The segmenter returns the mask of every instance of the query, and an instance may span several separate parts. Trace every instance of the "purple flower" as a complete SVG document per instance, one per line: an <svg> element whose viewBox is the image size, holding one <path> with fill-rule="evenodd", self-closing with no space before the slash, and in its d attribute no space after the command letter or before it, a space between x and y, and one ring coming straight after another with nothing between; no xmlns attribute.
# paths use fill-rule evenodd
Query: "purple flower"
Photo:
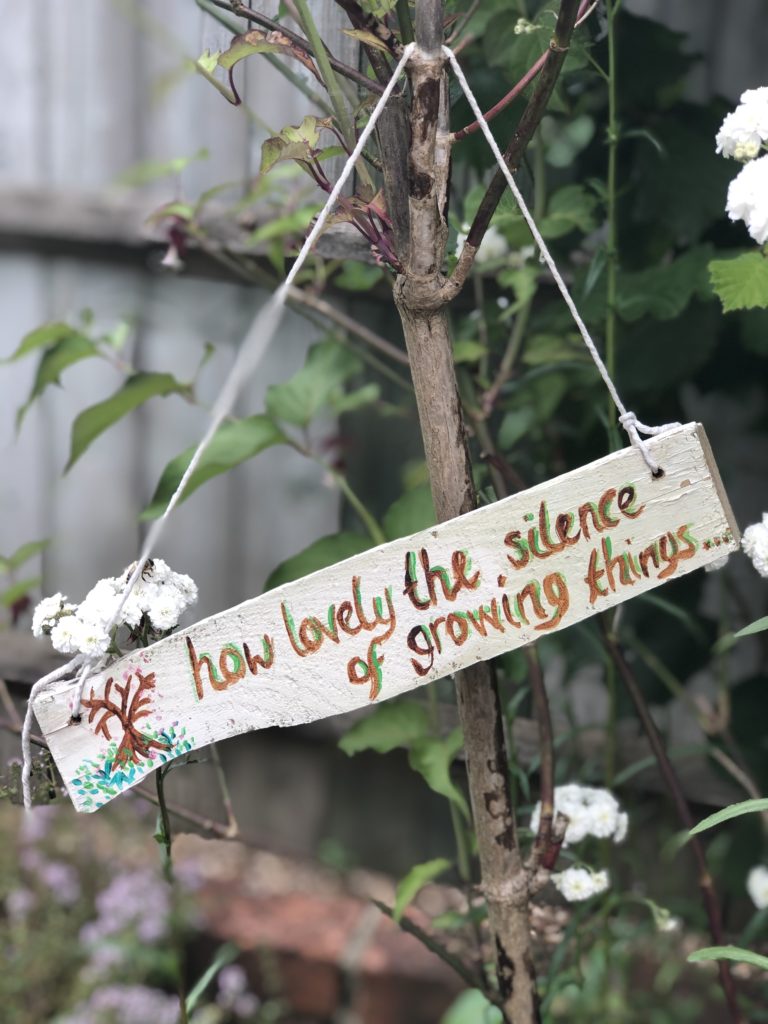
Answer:
<svg viewBox="0 0 768 1024"><path fill-rule="evenodd" d="M12 921L22 921L26 919L34 908L36 901L36 897L32 891L24 887L20 887L10 892L5 898L4 903L7 915Z"/></svg>
<svg viewBox="0 0 768 1024"><path fill-rule="evenodd" d="M78 1005L70 1014L57 1018L59 1024L102 1024L106 1019L112 1024L176 1024L179 1012L178 998L159 990L140 985L120 985L116 984L99 988L92 993L88 1000Z"/></svg>
<svg viewBox="0 0 768 1024"><path fill-rule="evenodd" d="M246 973L240 964L232 964L222 968L218 975L218 985L220 994L230 997L234 997L243 993L247 990L248 985L248 981Z"/></svg>
<svg viewBox="0 0 768 1024"><path fill-rule="evenodd" d="M51 824L58 815L58 809L56 805L49 804L37 807L23 815L19 835L20 841L24 844L32 844L40 842L48 833Z"/></svg>
<svg viewBox="0 0 768 1024"><path fill-rule="evenodd" d="M72 866L60 861L43 862L38 872L38 878L50 889L55 901L64 906L70 906L77 902L81 894L81 889L78 874Z"/></svg>

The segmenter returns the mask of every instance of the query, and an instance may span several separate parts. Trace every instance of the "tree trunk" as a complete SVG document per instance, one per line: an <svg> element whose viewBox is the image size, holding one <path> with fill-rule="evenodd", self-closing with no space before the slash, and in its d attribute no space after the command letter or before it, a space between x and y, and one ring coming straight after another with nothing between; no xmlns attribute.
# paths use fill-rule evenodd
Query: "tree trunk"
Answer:
<svg viewBox="0 0 768 1024"><path fill-rule="evenodd" d="M442 8L436 0L419 0L416 9L416 36L421 50L408 66L413 91L408 179L410 241L405 273L398 278L394 295L405 333L436 514L441 522L474 509L476 500L453 361L441 270L447 235L446 215L450 157L447 80L442 52ZM493 670L488 663L481 663L455 675L459 713L463 731L471 802L477 839L483 892L486 897L500 993L506 1019L515 1024L532 1024L540 1019L534 972L530 949L528 874L521 860L509 790L502 714Z"/></svg>

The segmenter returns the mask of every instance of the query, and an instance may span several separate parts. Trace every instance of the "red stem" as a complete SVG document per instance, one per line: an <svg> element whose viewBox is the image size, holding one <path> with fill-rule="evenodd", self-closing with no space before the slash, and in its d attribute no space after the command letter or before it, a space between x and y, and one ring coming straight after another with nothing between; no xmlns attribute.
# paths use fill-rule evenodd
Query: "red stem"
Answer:
<svg viewBox="0 0 768 1024"><path fill-rule="evenodd" d="M508 106L530 83L539 73L547 60L549 49L546 49L533 65L505 96L496 103L484 116L486 121L490 121ZM474 133L480 129L480 121L475 121L452 134L452 141L457 142ZM586 15L590 7L594 5L592 0L583 0L577 13L577 25Z"/></svg>

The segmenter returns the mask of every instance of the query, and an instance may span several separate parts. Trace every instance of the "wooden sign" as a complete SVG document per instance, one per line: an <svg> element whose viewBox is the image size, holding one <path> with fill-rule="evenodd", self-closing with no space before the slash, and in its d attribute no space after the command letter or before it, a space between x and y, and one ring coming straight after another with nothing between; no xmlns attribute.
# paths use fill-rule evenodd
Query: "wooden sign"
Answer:
<svg viewBox="0 0 768 1024"><path fill-rule="evenodd" d="M80 722L70 722L71 687L55 682L34 701L34 710L76 808L91 812L136 783L164 761L217 740L254 729L301 724L392 697L566 627L700 567L737 548L739 534L701 425L688 424L652 439L649 445L664 474L654 479L637 449L630 447L543 484L420 533L375 548L202 621L143 650L125 656L91 679Z"/></svg>

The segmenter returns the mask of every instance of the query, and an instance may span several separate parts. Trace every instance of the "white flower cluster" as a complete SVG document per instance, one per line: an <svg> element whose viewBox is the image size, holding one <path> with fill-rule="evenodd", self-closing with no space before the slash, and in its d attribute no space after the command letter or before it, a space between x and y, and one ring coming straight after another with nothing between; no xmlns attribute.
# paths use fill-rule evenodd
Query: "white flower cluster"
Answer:
<svg viewBox="0 0 768 1024"><path fill-rule="evenodd" d="M750 525L744 531L742 538L742 546L744 551L751 560L757 572L763 577L768 578L768 513L763 513L762 522Z"/></svg>
<svg viewBox="0 0 768 1024"><path fill-rule="evenodd" d="M476 252L476 260L481 263L501 259L509 253L509 245L504 237L495 226L491 225L486 231ZM465 223L457 237L456 255L461 255L471 225Z"/></svg>
<svg viewBox="0 0 768 1024"><path fill-rule="evenodd" d="M726 116L716 137L716 150L724 156L742 161L746 164L729 186L726 208L729 217L732 221L743 220L752 238L761 245L768 241L768 155L759 156L761 151L768 148L768 88L764 87L744 91L738 108Z"/></svg>
<svg viewBox="0 0 768 1024"><path fill-rule="evenodd" d="M768 867L763 865L759 865L752 868L747 876L746 889L755 906L758 910L762 910L768 907Z"/></svg>
<svg viewBox="0 0 768 1024"><path fill-rule="evenodd" d="M742 161L750 160L757 156L764 143L768 140L768 87L747 90L742 93L738 107L726 116L716 136L716 151L726 157Z"/></svg>
<svg viewBox="0 0 768 1024"><path fill-rule="evenodd" d="M608 872L604 870L594 871L586 867L572 866L552 876L553 884L568 902L579 902L606 891L609 887L610 883Z"/></svg>
<svg viewBox="0 0 768 1024"><path fill-rule="evenodd" d="M79 653L91 658L98 658L107 653L112 641L108 630L122 598L127 581L134 569L132 565L123 576L99 580L78 606L68 602L66 597L59 593L40 602L33 615L32 630L35 636L49 634L54 647L62 653L73 654ZM125 625L136 630L145 615L152 632L166 632L176 626L183 611L197 600L197 587L189 576L173 572L163 559L155 559L148 562L120 612L115 626Z"/></svg>
<svg viewBox="0 0 768 1024"><path fill-rule="evenodd" d="M731 221L743 220L752 238L761 245L768 241L768 154L748 163L731 183L728 190L726 210Z"/></svg>
<svg viewBox="0 0 768 1024"><path fill-rule="evenodd" d="M527 19L523 17L519 17L514 27L514 34L518 35L525 34L530 34L537 31L537 26Z"/></svg>
<svg viewBox="0 0 768 1024"><path fill-rule="evenodd" d="M616 843L622 842L626 836L628 828L628 814L621 811L619 803L608 789L583 786L576 783L555 787L554 800L555 815L562 814L569 818L563 842L564 847L580 842L589 836L604 839L612 839ZM541 811L541 805L537 802L531 820L531 828L534 832L538 830Z"/></svg>

